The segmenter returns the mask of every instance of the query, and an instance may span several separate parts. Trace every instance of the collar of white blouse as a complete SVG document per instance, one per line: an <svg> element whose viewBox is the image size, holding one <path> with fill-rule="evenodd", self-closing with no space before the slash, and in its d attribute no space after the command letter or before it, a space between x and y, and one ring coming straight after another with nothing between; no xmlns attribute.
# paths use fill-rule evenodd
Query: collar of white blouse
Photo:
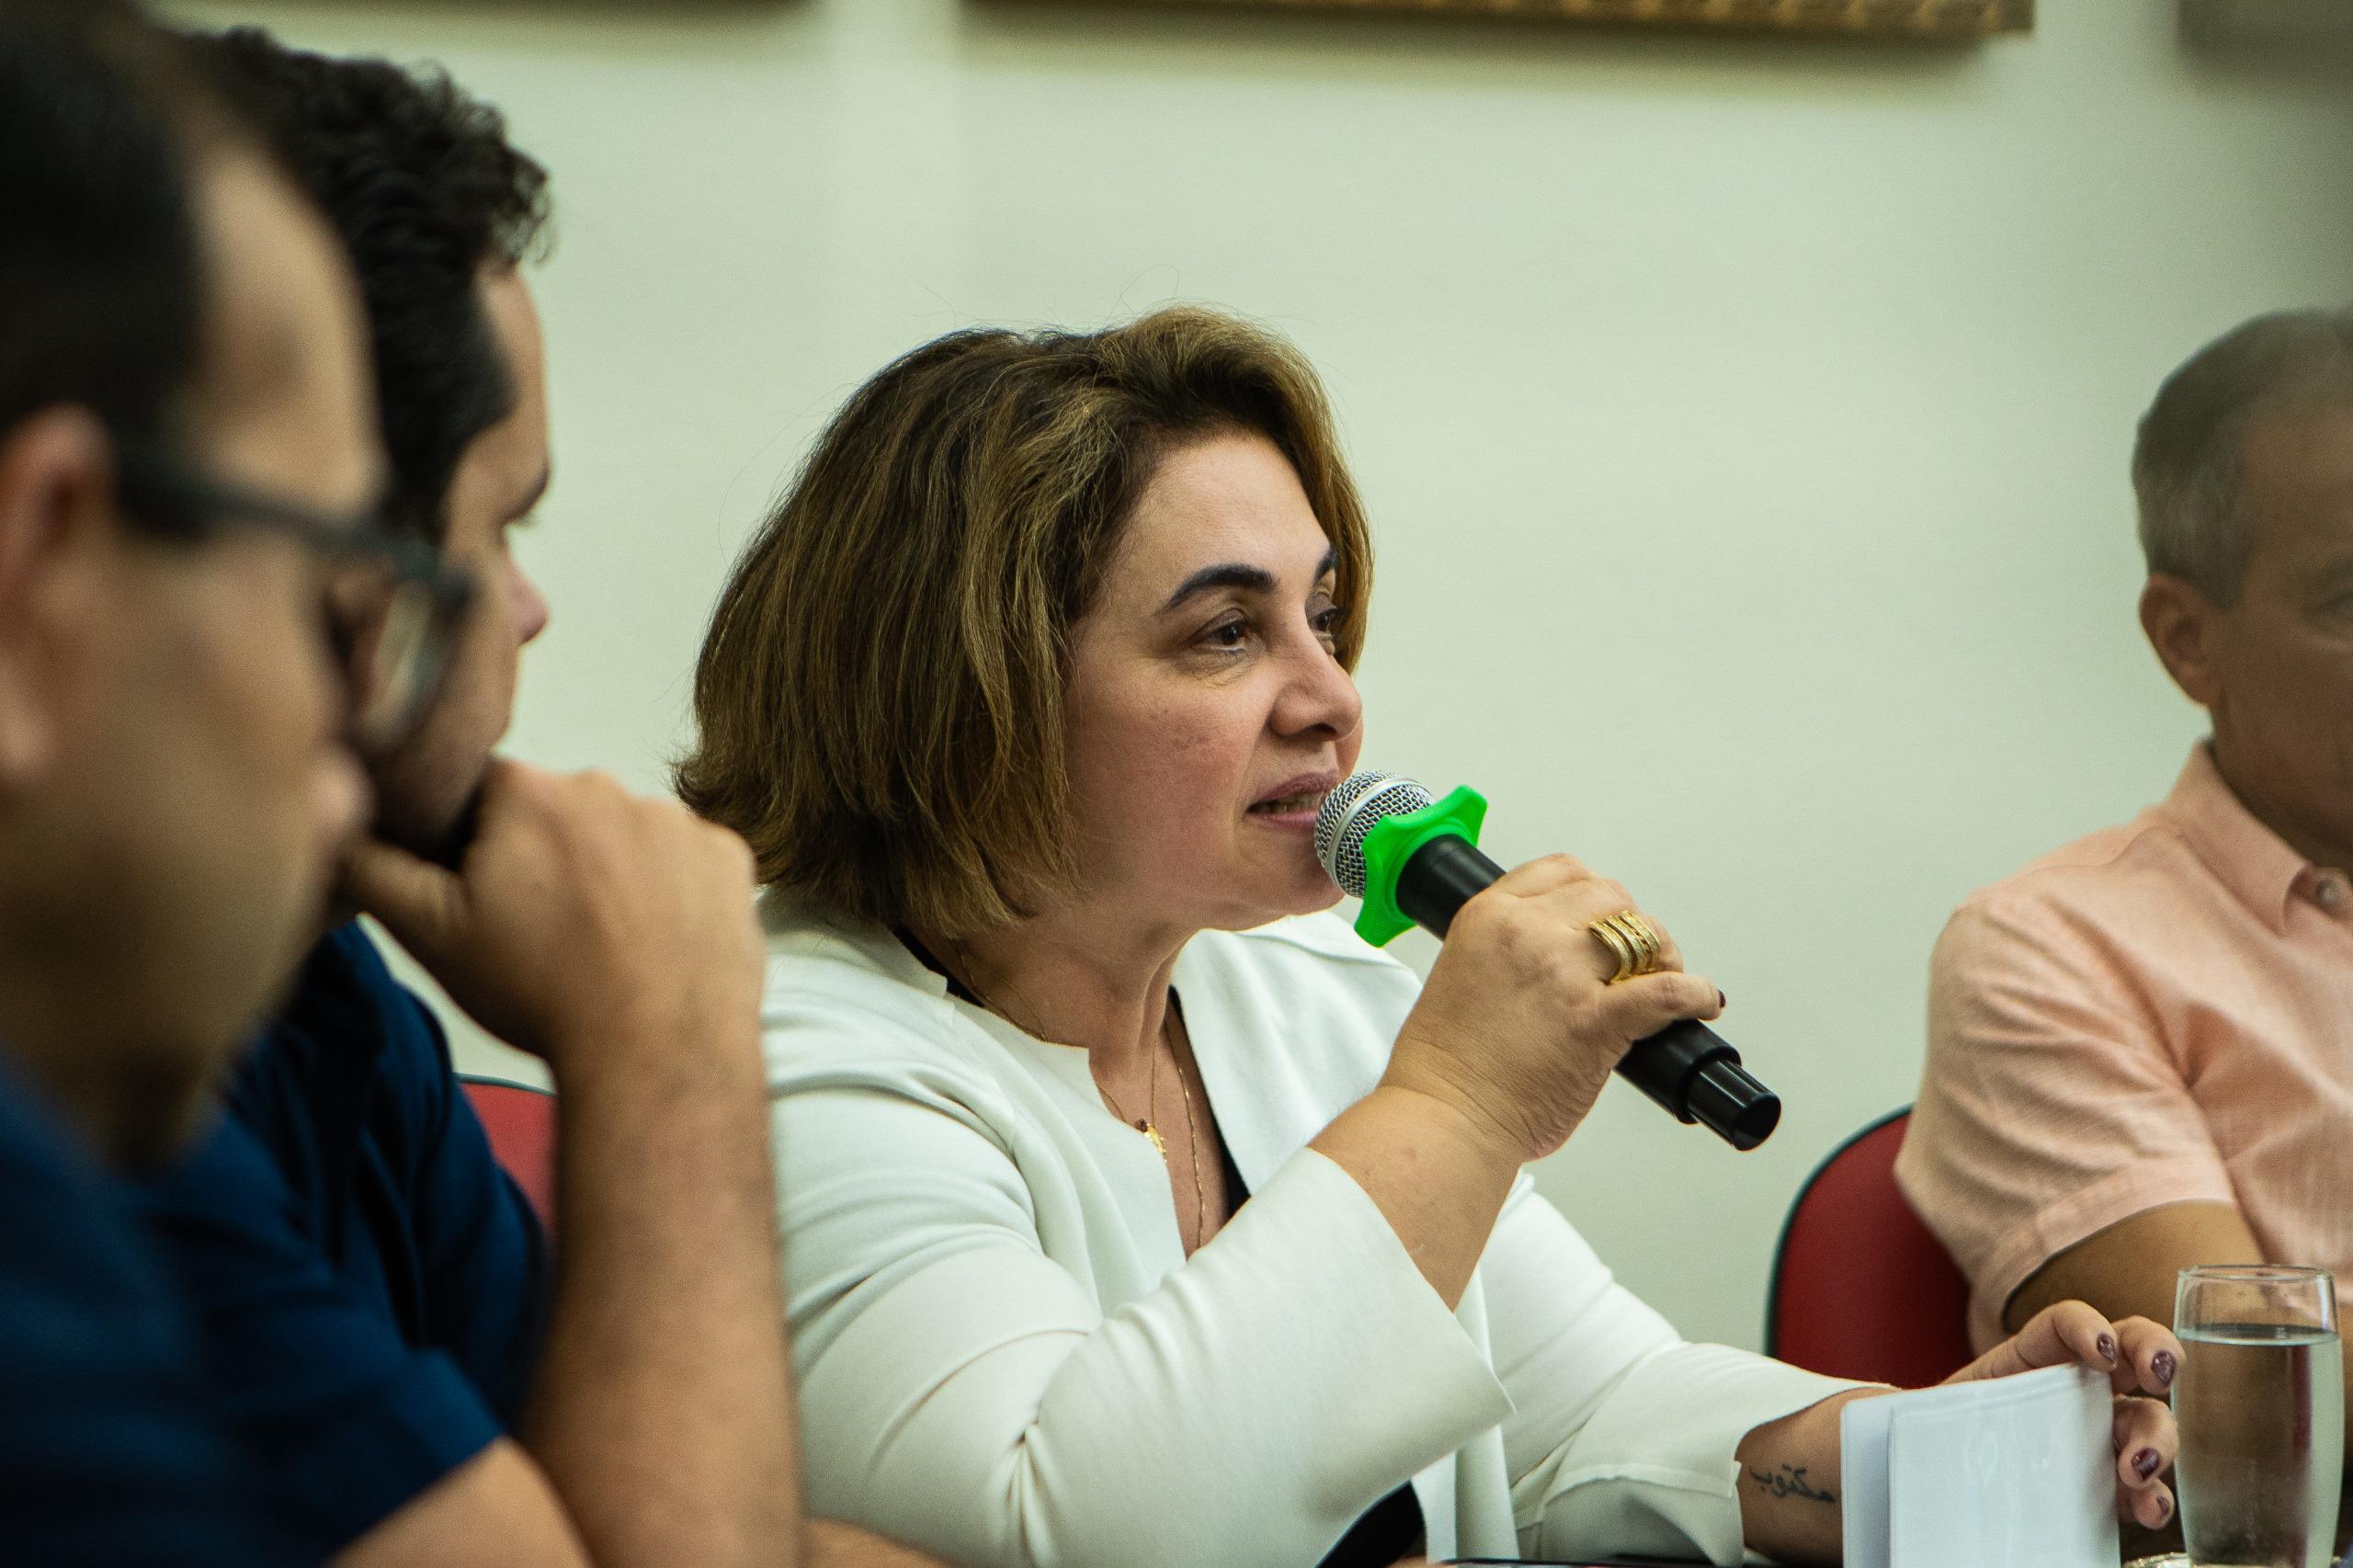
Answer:
<svg viewBox="0 0 2353 1568"><path fill-rule="evenodd" d="M1149 1142L1103 1106L1084 1049L1039 1040L986 1008L949 995L946 981L894 942L897 955L881 955L899 976L938 996L965 1028L977 1031L1013 1058L1034 1079L1052 1086L1054 1103L1101 1171L1132 1233L1171 1269L1183 1265L1184 1254L1165 1164ZM1189 949L1178 958L1171 982L1184 1000L1187 1030L1217 1124L1247 1188L1257 1191L1293 1152L1321 1129L1285 1126L1266 1095L1253 1093L1232 1045L1259 1032L1227 1016L1228 999Z"/></svg>

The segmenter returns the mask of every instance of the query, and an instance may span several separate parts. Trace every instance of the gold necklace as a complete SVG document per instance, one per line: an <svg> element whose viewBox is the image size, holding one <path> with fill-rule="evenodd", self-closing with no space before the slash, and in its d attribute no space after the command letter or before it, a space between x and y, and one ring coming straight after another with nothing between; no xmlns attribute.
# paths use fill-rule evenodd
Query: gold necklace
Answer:
<svg viewBox="0 0 2353 1568"><path fill-rule="evenodd" d="M1093 1079L1091 1052L1089 1053L1090 1077L1101 1096L1117 1119L1145 1136L1164 1161L1166 1157L1165 1142L1156 1124L1157 1054L1152 1059L1147 1117L1142 1120L1129 1118L1099 1079ZM983 993L972 977L976 972L968 949L961 941L949 938L964 969L965 983L984 1008L999 1015L1017 1028L1040 1040L1048 1039L1042 1032L1029 1026ZM1015 997L1035 1017L1025 997L1008 978L1006 983ZM1164 1013L1163 1040L1167 1040L1167 1017ZM1189 1097L1187 1108L1190 1131ZM1198 1189L1199 1172L1196 1168L1196 1184Z"/></svg>
<svg viewBox="0 0 2353 1568"><path fill-rule="evenodd" d="M1202 1145L1195 1122L1189 1083L1184 1073L1183 1063L1180 1059L1176 1063L1183 1099L1196 1201L1195 1248L1201 1244L1205 1221L1205 1199L1201 1171ZM1173 1035L1170 1040L1172 1058L1175 1054L1176 1042ZM1172 1012L1176 1009L1173 992L1169 1003ZM1182 1028L1180 1013L1177 1027Z"/></svg>
<svg viewBox="0 0 2353 1568"><path fill-rule="evenodd" d="M1156 1125L1157 1053L1152 1058L1148 1094L1147 1118L1141 1119L1129 1119L1107 1087L1098 1079L1096 1085L1099 1093L1118 1119L1131 1125L1145 1135L1164 1160L1166 1156L1165 1141ZM1162 1038L1165 1039L1165 1025Z"/></svg>

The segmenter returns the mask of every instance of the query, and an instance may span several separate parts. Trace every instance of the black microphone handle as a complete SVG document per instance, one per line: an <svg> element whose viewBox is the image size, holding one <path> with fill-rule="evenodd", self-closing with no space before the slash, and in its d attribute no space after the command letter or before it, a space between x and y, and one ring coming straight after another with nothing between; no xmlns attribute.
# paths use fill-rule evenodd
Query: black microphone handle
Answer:
<svg viewBox="0 0 2353 1568"><path fill-rule="evenodd" d="M1615 1070L1680 1122L1704 1125L1743 1153L1760 1145L1778 1126L1781 1106L1776 1094L1742 1068L1739 1053L1730 1043L1697 1020L1682 1020L1633 1043ZM1502 877L1505 869L1467 839L1450 833L1430 840L1410 856L1396 876L1395 899L1400 912L1442 939L1461 904Z"/></svg>

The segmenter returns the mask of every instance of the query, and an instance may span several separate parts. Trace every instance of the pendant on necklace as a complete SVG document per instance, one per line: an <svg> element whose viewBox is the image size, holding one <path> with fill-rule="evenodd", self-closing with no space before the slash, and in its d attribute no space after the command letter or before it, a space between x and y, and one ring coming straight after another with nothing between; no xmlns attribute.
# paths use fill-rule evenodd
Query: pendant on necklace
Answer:
<svg viewBox="0 0 2353 1568"><path fill-rule="evenodd" d="M1155 1126L1147 1120L1141 1120L1134 1124L1137 1130L1150 1141L1156 1152L1165 1157L1165 1143L1161 1134Z"/></svg>

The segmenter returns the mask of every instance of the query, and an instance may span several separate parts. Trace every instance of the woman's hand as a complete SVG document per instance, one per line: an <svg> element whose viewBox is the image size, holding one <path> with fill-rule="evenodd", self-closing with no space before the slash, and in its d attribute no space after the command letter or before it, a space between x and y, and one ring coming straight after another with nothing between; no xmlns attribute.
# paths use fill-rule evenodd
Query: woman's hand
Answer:
<svg viewBox="0 0 2353 1568"><path fill-rule="evenodd" d="M2114 1396L2113 1437L2119 1517L2154 1528L2171 1518L2174 1498L2157 1477L2173 1462L2178 1437L2170 1410L2157 1400L2134 1396L2135 1390L2164 1393L2180 1367L2181 1346L2166 1330L2143 1318L2111 1324L2082 1301L2060 1303L2031 1319L2019 1334L1946 1381L1956 1382L1998 1378L2054 1365L2084 1364L2109 1377ZM1810 1479L1841 1474L1840 1416L1846 1403L1895 1392L1883 1387L1852 1390L1750 1431L1738 1449L1744 1535L1749 1548L1785 1562L1836 1562L1840 1549L1842 1520L1833 1483Z"/></svg>
<svg viewBox="0 0 2353 1568"><path fill-rule="evenodd" d="M1681 972L1680 952L1654 919L1662 946L1657 972L1607 985L1617 965L1589 926L1636 905L1621 885L1596 876L1571 856L1556 854L1518 868L1467 902L1455 917L1422 994L1401 1031L1383 1084L1442 1099L1522 1164L1556 1151L1579 1124L1629 1046L1682 1018L1713 1018L1722 1011L1722 994L1711 982Z"/></svg>
<svg viewBox="0 0 2353 1568"><path fill-rule="evenodd" d="M2181 1363L2182 1346L2169 1331L2146 1318L2133 1317L2112 1323L2083 1301L2063 1301L2037 1314L2014 1336L1945 1381L1958 1382L2005 1377L2043 1367L2080 1364L2108 1375L2116 1396L2114 1427L2119 1517L2154 1529L2172 1518L2173 1494L2158 1478L2172 1465L2179 1442L2173 1413L2159 1397L2169 1391Z"/></svg>
<svg viewBox="0 0 2353 1568"><path fill-rule="evenodd" d="M1723 998L1712 983L1681 973L1679 953L1661 931L1660 971L1607 986L1616 966L1589 925L1633 907L1627 892L1560 854L1516 869L1463 903L1376 1090L1336 1119L1310 1145L1347 1172L1381 1210L1426 1279L1450 1309L1461 1300L1520 1166L1557 1149L1580 1122L1629 1045L1681 1018L1717 1017Z"/></svg>

